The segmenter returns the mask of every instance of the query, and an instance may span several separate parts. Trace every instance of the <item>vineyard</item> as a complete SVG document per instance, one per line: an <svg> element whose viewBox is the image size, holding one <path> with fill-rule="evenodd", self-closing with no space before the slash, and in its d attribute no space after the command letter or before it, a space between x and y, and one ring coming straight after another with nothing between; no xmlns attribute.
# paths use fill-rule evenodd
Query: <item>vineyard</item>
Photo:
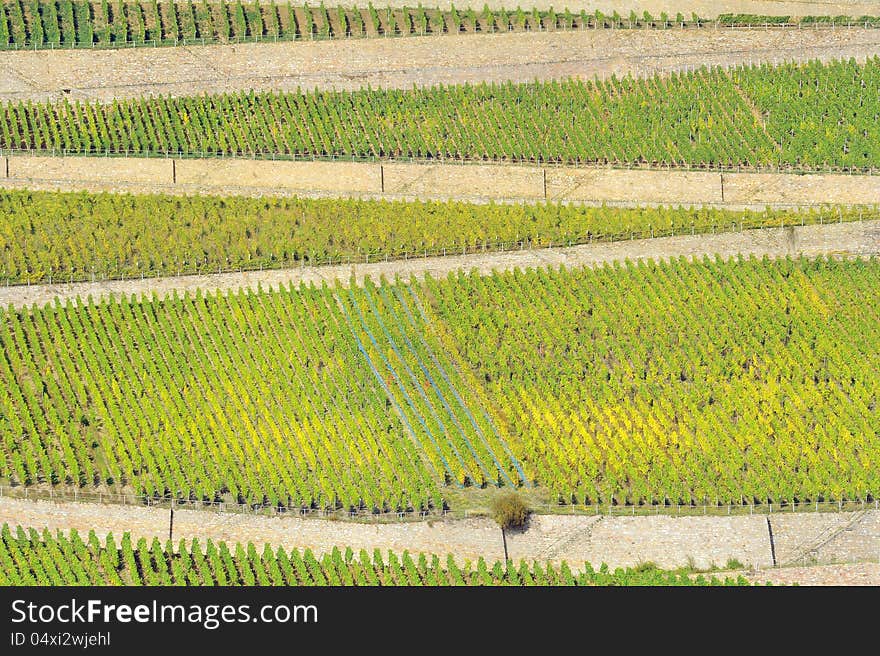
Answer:
<svg viewBox="0 0 880 656"><path fill-rule="evenodd" d="M763 0L607 7L492 4L385 7L377 0L0 0L0 455L0 588L66 587L18 602L12 646L73 644L121 647L126 624L137 643L184 644L193 629L203 649L232 649L236 624L263 644L284 644L302 611L321 613L360 638L410 627L508 629L511 636L589 618L608 633L605 618L578 605L477 600L434 607L324 598L316 587L750 586L765 577L783 582L865 584L876 580L880 507L880 113L880 14L867 2L776 1L764 11L873 13L877 16L771 16L718 12L754 10ZM144 590L143 604L90 593L82 605L67 587L130 586ZM167 586L191 597L185 606L156 589ZM284 586L312 586L301 599Z"/></svg>
<svg viewBox="0 0 880 656"><path fill-rule="evenodd" d="M880 164L880 128L876 119L880 106L880 58L861 64L850 62L765 65L727 70L715 69L648 78L635 78L447 86L406 90L366 89L351 92L317 91L306 93L241 93L213 96L119 100L109 103L8 103L0 107L0 149L109 154L348 158L355 159L394 158L619 165L632 164L693 168L728 167L779 167L800 170L872 170Z"/></svg>
<svg viewBox="0 0 880 656"><path fill-rule="evenodd" d="M249 41L305 40L423 35L598 29L671 28L750 25L792 25L792 17L783 16L724 15L710 21L692 14L686 17L682 14L652 16L649 12L605 15L600 11L586 12L522 10L456 9L445 11L418 6L414 8L378 8L369 3L364 7L327 6L323 3L298 5L285 2L233 2L200 0L181 2L102 0L98 3L87 0L1 0L0 5L0 48L72 48L176 45L190 43L223 43ZM877 27L880 23L877 17L839 17L806 17L797 20L803 25L823 24Z"/></svg>
<svg viewBox="0 0 880 656"><path fill-rule="evenodd" d="M872 498L880 490L878 319L879 262L820 260L653 262L573 271L540 270L483 276L461 274L442 281L292 289L264 292L68 303L0 313L2 477L17 485L114 486L150 495L271 505L359 509L373 512L444 506L444 489L493 486L543 487L564 504L751 503Z"/></svg>
<svg viewBox="0 0 880 656"><path fill-rule="evenodd" d="M460 202L398 202L334 199L263 199L210 197L2 191L0 195L0 284L84 280L94 277L129 278L181 272L202 273L241 268L247 269L413 257L432 253L519 248L693 232L706 232L822 222L875 218L875 209L843 208L832 212L821 210L741 212L714 209L585 207L573 205L476 205Z"/></svg>
<svg viewBox="0 0 880 656"><path fill-rule="evenodd" d="M880 384L877 342L880 337L878 261L709 261L629 265L565 272L541 269L486 277L464 276L455 281L428 284L447 345L460 353L485 383L489 403L508 419L514 445L530 476L557 491L561 502L582 503L601 498L624 504L701 499L715 501L864 498L880 491Z"/></svg>
<svg viewBox="0 0 880 656"><path fill-rule="evenodd" d="M610 571L604 564L596 571L587 563L583 572L574 573L567 563L552 564L500 562L488 563L482 558L459 566L451 555L442 560L437 556L413 555L405 551L399 556L390 550L385 558L377 549L371 556L363 549L356 555L350 547L341 552L337 547L319 559L308 549L287 551L267 545L259 549L252 543L230 545L208 539L203 547L197 539L175 543L141 538L134 543L129 533L124 533L118 543L111 533L102 541L92 532L84 539L74 529L67 535L59 531L55 534L4 524L0 532L0 585L158 585L213 586L217 585L368 586L446 586L555 585L578 586L636 585L750 585L744 577L691 576L659 570L651 566Z"/></svg>

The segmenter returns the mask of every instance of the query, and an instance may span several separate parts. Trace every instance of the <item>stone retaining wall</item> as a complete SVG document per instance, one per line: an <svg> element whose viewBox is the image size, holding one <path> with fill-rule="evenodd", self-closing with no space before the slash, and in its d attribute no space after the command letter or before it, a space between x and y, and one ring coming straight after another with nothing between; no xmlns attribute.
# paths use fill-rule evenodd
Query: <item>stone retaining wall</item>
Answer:
<svg viewBox="0 0 880 656"><path fill-rule="evenodd" d="M631 566L651 561L667 569L691 564L701 568L724 565L732 558L749 567L769 567L772 563L766 515L687 517L657 516L634 517L534 515L526 531L509 533L508 550L513 559L567 561L575 566L587 561L596 566L604 562L612 567ZM491 520L480 518L377 524L286 517L270 517L177 509L174 515L174 539L192 538L273 544L291 548L309 548L321 555L335 546L369 550L391 550L455 555L460 560L482 557L493 561L504 558L500 531ZM6 498L0 499L0 525L4 522L53 531L74 528L85 536L92 529L101 537L111 530L116 537L129 530L133 538L167 536L169 515L168 510L126 506L77 503L58 503ZM850 546L847 553L853 561L871 560L880 548L880 511L869 510L859 513L815 514L807 512L769 515L777 527L784 521L787 530L775 530L776 554L795 552L793 545L814 541L819 530L830 522L852 524L856 518L855 529L849 533ZM814 560L827 563L830 552L820 552Z"/></svg>
<svg viewBox="0 0 880 656"><path fill-rule="evenodd" d="M859 205L880 204L880 176L829 174L741 173L629 170L592 167L546 167L490 164L374 163L232 159L172 159L125 157L59 157L12 155L0 162L0 184L5 179L8 186L51 183L70 188L105 186L109 191L123 187L136 193L138 184L152 192L157 186L228 195L230 187L248 193L287 195L294 192L352 196L494 200L657 203L673 205L691 205L774 206L840 204Z"/></svg>
<svg viewBox="0 0 880 656"><path fill-rule="evenodd" d="M335 192L344 193L379 193L381 189L381 175L380 166L375 164L338 162L301 162L235 159L186 159L176 161L176 184L215 187L233 186L238 187Z"/></svg>
<svg viewBox="0 0 880 656"><path fill-rule="evenodd" d="M712 172L658 171L559 168L546 170L546 199L556 201L627 201L637 198L641 201L684 205L723 202L720 175Z"/></svg>

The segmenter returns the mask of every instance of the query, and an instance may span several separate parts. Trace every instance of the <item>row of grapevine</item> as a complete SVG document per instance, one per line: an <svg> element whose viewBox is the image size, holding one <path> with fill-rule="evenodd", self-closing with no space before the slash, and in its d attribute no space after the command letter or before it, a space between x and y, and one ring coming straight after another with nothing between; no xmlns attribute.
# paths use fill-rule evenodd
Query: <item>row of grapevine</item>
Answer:
<svg viewBox="0 0 880 656"><path fill-rule="evenodd" d="M307 263L377 260L384 257L407 258L437 253L512 248L674 234L879 218L876 208L845 208L829 210L732 211L717 209L587 207L572 205L478 205L459 202L398 202L343 199L254 199L237 197L134 195L0 190L0 284L51 281L89 280L93 277L127 278L184 272L215 273L220 269L289 267Z"/></svg>
<svg viewBox="0 0 880 656"><path fill-rule="evenodd" d="M371 509L377 511L441 506L436 473L427 468L410 431L390 407L342 322L329 291L300 289L270 294L203 295L115 303L54 305L32 313L4 314L0 335L4 356L0 362L0 402L4 457L0 474L22 484L48 482L83 486L101 482L152 494L292 506Z"/></svg>
<svg viewBox="0 0 880 656"><path fill-rule="evenodd" d="M160 2L156 0L1 0L0 5L0 48L72 48L79 47L177 44L183 42L225 43L230 41L318 39L470 33L571 30L603 28L622 29L641 28L700 27L707 23L724 26L760 24L791 24L791 18L741 15L724 15L711 22L693 15L662 13L656 18L648 12L606 15L601 12L538 10L476 8L440 10L422 7L376 8L370 2L364 7L325 6L324 2L301 5L275 1L179 0ZM876 27L880 22L876 17L809 17L798 20L802 23L852 24Z"/></svg>
<svg viewBox="0 0 880 656"><path fill-rule="evenodd" d="M512 448L535 479L558 493L560 503L730 503L877 497L880 490L880 263L876 260L706 260L698 262L645 263L570 271L543 269L486 276L467 275L428 284L433 311L451 338L446 343L486 381L490 405L506 418Z"/></svg>
<svg viewBox="0 0 880 656"><path fill-rule="evenodd" d="M3 312L0 341L3 346L0 431L6 448L0 474L19 484L116 485L145 494L210 500L226 498L243 503L382 511L441 508L440 483L481 486L525 483L522 469L476 397L466 394L462 376L422 333L423 327L408 306L382 299L380 308L370 290L301 289L262 294L201 295L90 304L57 304L37 311Z"/></svg>
<svg viewBox="0 0 880 656"><path fill-rule="evenodd" d="M78 302L0 311L0 476L17 484L114 485L148 494L269 504L384 510L441 507L444 486L537 485L549 489L563 504L724 503L863 499L880 494L880 374L880 263L876 260L705 260L566 271L547 269L482 276L460 274L441 281L307 288Z"/></svg>
<svg viewBox="0 0 880 656"><path fill-rule="evenodd" d="M464 400L461 393L466 393L466 382L458 367L426 333L422 316L398 289L378 288L368 279L362 290L339 290L337 301L358 344L382 384L388 398L401 413L412 414L411 421L421 424L429 440L421 446L433 461L436 470L445 472L452 481L473 485L494 482L498 485L528 484L521 467L506 446L506 435L497 431L490 417L479 405Z"/></svg>
<svg viewBox="0 0 880 656"><path fill-rule="evenodd" d="M245 92L212 96L118 100L111 103L6 103L0 107L0 148L140 155L160 154L343 158L405 158L591 164L636 164L698 168L717 166L872 169L880 165L880 126L875 118L880 107L880 58L864 62L809 63L708 70L641 78L488 84L408 89L364 89L351 92L265 93Z"/></svg>
<svg viewBox="0 0 880 656"><path fill-rule="evenodd" d="M482 558L459 565L453 558L389 552L384 557L378 549L373 552L334 549L317 558L311 550L275 548L267 544L258 549L253 543L232 545L207 539L203 547L198 539L160 542L159 538L133 540L127 531L117 542L111 532L102 541L92 530L84 540L75 529L68 533L41 531L3 524L0 537L0 585L147 585L212 586L216 585L367 586L472 586L537 585L541 586L674 585L749 585L744 577L691 576L647 567L610 570L604 563L597 571L587 563L581 572L573 572L567 563L488 562Z"/></svg>
<svg viewBox="0 0 880 656"><path fill-rule="evenodd" d="M803 66L788 64L778 67L762 66L760 83L757 76L739 71L732 72L734 83L762 110L764 129L779 147L781 160L789 162L797 161L814 165L824 162L838 162L843 166L861 168L875 166L880 135L876 102L880 88L880 65L861 66L852 61L831 67L814 62ZM802 70L808 71L807 75L798 75Z"/></svg>

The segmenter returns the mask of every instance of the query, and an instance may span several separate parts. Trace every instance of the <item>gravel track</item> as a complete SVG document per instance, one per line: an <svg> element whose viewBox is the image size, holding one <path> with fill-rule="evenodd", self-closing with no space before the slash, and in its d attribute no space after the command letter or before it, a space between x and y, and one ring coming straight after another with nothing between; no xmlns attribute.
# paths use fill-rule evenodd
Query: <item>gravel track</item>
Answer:
<svg viewBox="0 0 880 656"><path fill-rule="evenodd" d="M369 86L399 88L445 84L603 77L612 74L650 75L708 65L729 67L742 64L794 60L855 58L860 60L880 54L880 30L856 28L822 29L702 29L597 30L349 40L77 51L73 50L10 51L0 53L0 100L57 100L63 98L109 101L113 99L157 95L184 95L250 90L290 91L320 88L348 90Z"/></svg>

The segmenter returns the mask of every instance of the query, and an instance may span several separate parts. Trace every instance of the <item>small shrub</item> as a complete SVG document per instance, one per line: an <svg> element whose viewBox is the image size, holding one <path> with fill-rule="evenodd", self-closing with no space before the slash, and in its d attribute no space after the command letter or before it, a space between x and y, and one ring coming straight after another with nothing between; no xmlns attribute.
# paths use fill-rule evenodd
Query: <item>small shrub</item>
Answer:
<svg viewBox="0 0 880 656"><path fill-rule="evenodd" d="M517 493L513 492L508 492L498 496L492 501L490 509L492 517L502 529L520 528L524 526L527 520L530 510L527 505Z"/></svg>

